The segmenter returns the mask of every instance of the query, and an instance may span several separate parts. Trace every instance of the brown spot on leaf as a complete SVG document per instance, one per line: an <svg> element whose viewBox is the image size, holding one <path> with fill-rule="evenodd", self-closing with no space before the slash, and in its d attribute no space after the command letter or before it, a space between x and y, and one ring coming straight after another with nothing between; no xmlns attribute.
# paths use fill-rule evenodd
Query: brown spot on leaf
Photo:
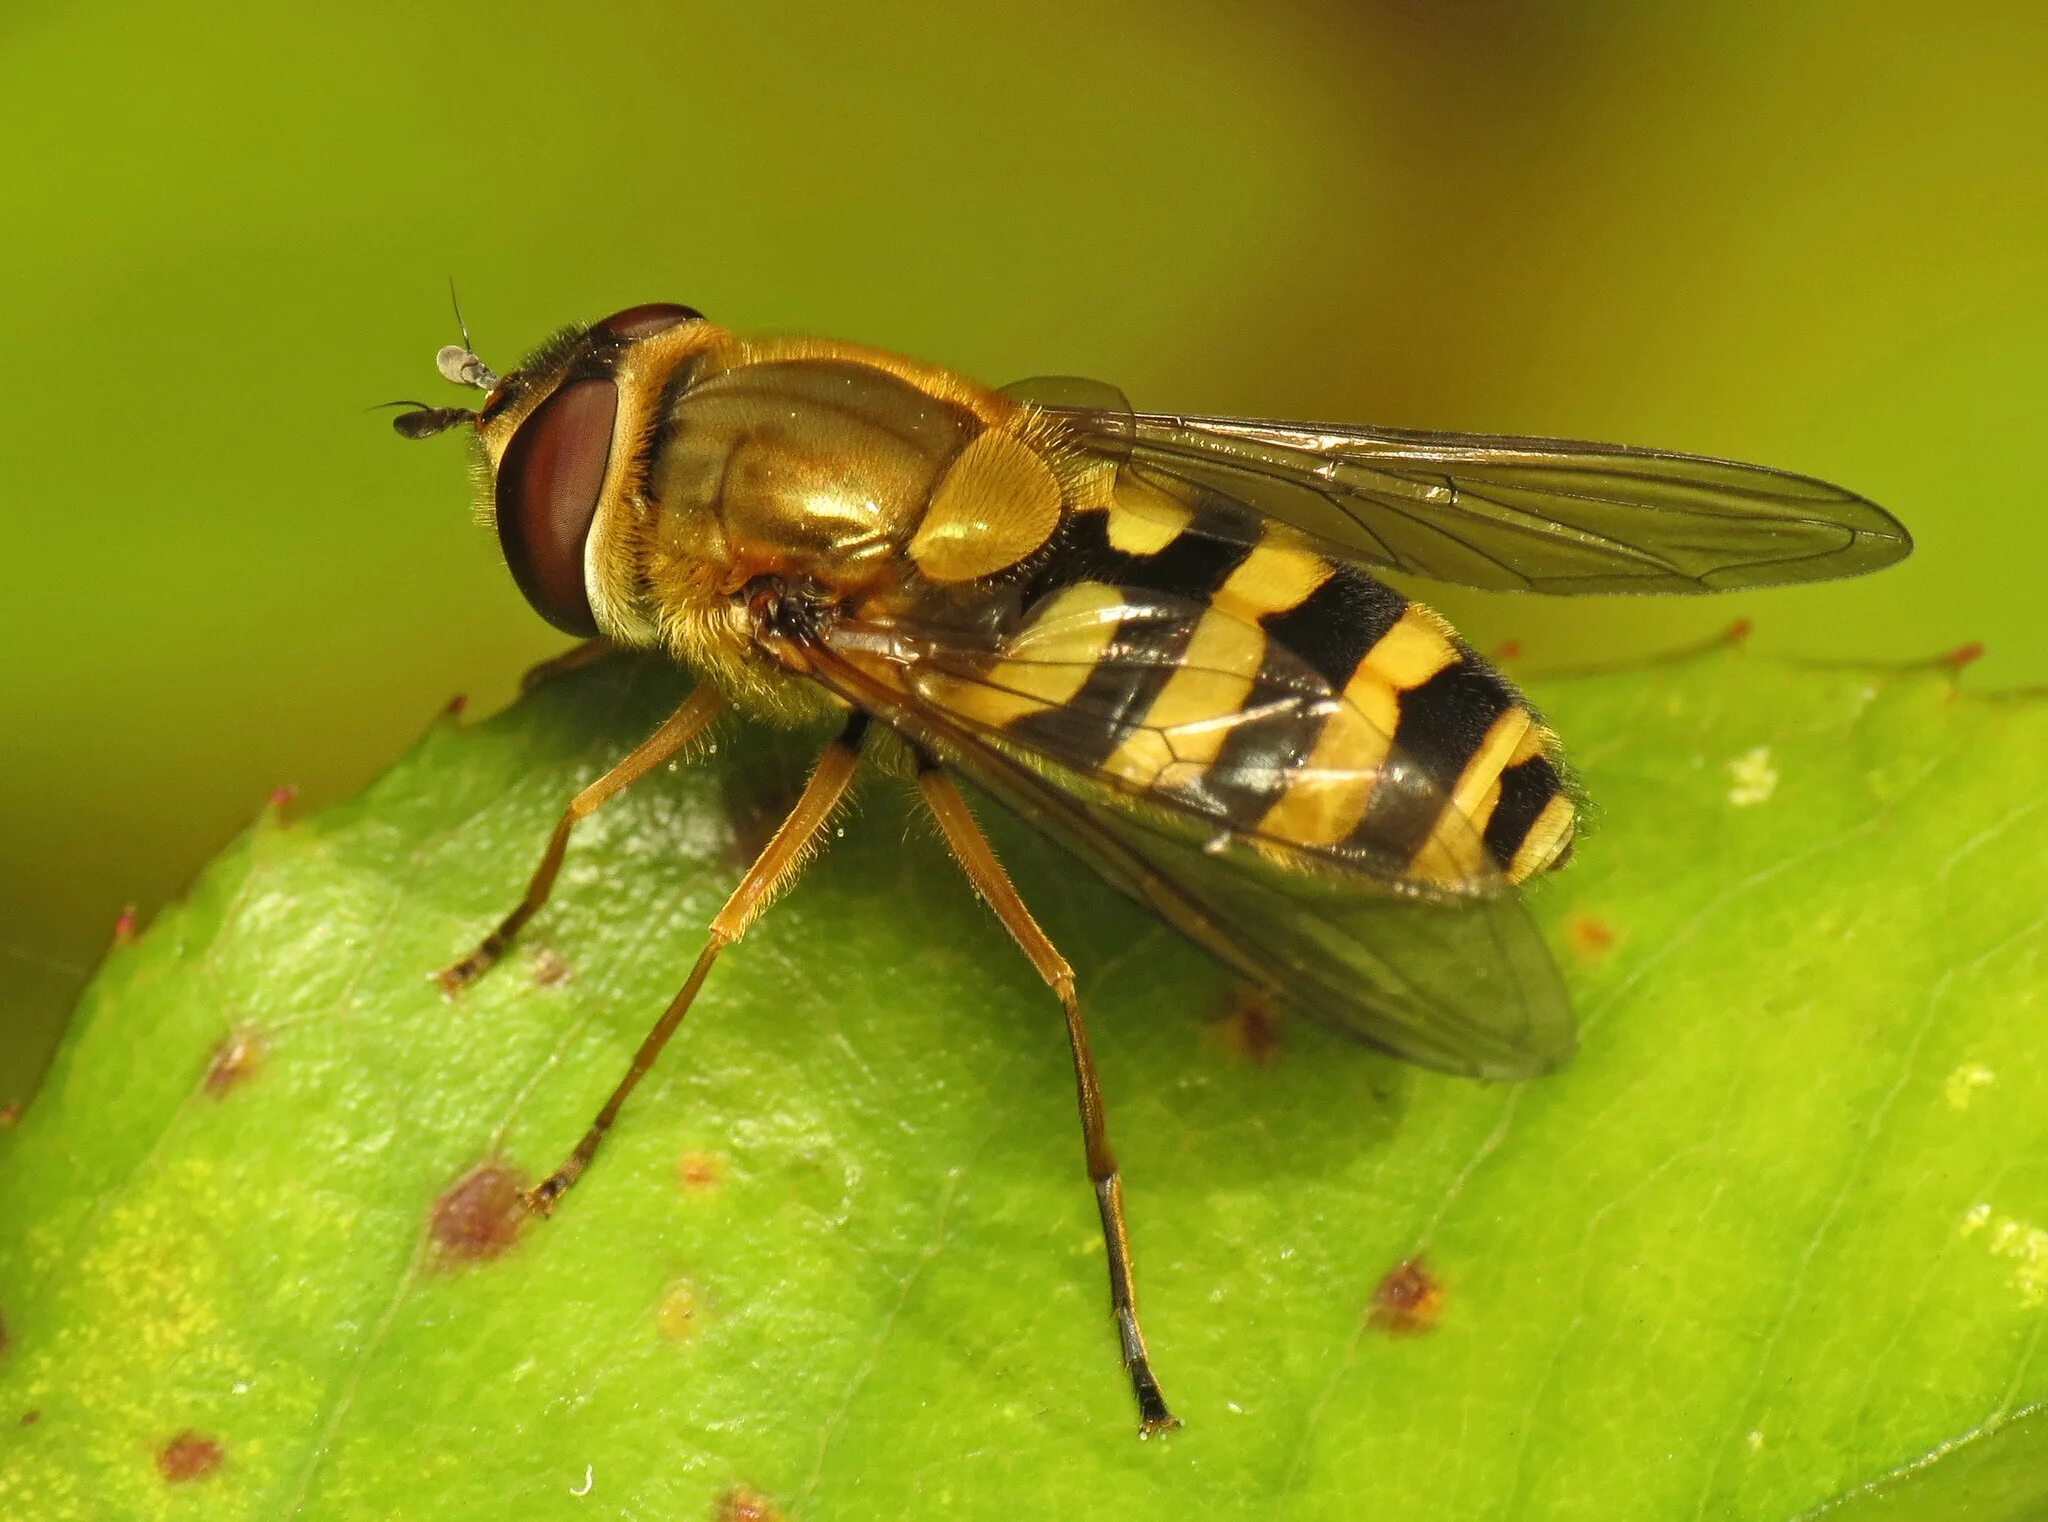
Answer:
<svg viewBox="0 0 2048 1522"><path fill-rule="evenodd" d="M1433 1329L1441 1312L1444 1295L1443 1286L1427 1269L1420 1258L1411 1258L1397 1265L1380 1281L1372 1296L1368 1312L1368 1322L1376 1330L1395 1336L1419 1335Z"/></svg>
<svg viewBox="0 0 2048 1522"><path fill-rule="evenodd" d="M1495 647L1493 654L1496 661L1503 664L1511 663L1520 659L1525 651L1520 639L1510 639L1502 642Z"/></svg>
<svg viewBox="0 0 2048 1522"><path fill-rule="evenodd" d="M459 692L451 696L444 706L444 713L446 717L453 719L461 716L467 705L467 695Z"/></svg>
<svg viewBox="0 0 2048 1522"><path fill-rule="evenodd" d="M695 1334L702 1312L700 1298L694 1285L687 1279L678 1278L666 1286L655 1307L655 1318L658 1329L665 1338L675 1342L685 1342Z"/></svg>
<svg viewBox="0 0 2048 1522"><path fill-rule="evenodd" d="M17 1099L10 1099L0 1103L0 1129L10 1128L18 1123L22 1113L22 1102Z"/></svg>
<svg viewBox="0 0 2048 1522"><path fill-rule="evenodd" d="M1986 652L1986 646L1981 642L1970 642L1956 648L1940 657L1939 663L1953 670L1960 670L1980 660Z"/></svg>
<svg viewBox="0 0 2048 1522"><path fill-rule="evenodd" d="M267 802L269 807L280 812L289 806L297 796L297 786L290 784L284 784L273 789L268 795Z"/></svg>
<svg viewBox="0 0 2048 1522"><path fill-rule="evenodd" d="M1589 913L1573 912L1565 921L1565 935L1573 950L1583 959L1590 961L1596 960L1612 949L1616 939L1616 931L1610 923Z"/></svg>
<svg viewBox="0 0 2048 1522"><path fill-rule="evenodd" d="M682 1187L688 1192L707 1192L717 1189L723 1181L726 1161L718 1154L695 1151L682 1153L677 1162L677 1178Z"/></svg>
<svg viewBox="0 0 2048 1522"><path fill-rule="evenodd" d="M1215 1025L1227 1051L1238 1060L1259 1067L1269 1067L1279 1059L1281 1044L1280 1017L1273 1000L1265 991L1241 984L1234 987L1228 999L1223 1017Z"/></svg>
<svg viewBox="0 0 2048 1522"><path fill-rule="evenodd" d="M468 1171L434 1202L429 1219L429 1235L444 1259L453 1262L487 1261L500 1255L516 1243L527 1215L516 1174L499 1162L485 1162Z"/></svg>
<svg viewBox="0 0 2048 1522"><path fill-rule="evenodd" d="M1753 621L1743 617L1731 623L1724 632L1722 637L1725 642L1731 644L1738 644L1747 640L1753 632Z"/></svg>
<svg viewBox="0 0 2048 1522"><path fill-rule="evenodd" d="M0 1322L0 1357L4 1357L8 1350L10 1341L5 1328L4 1322Z"/></svg>
<svg viewBox="0 0 2048 1522"><path fill-rule="evenodd" d="M125 946L133 943L136 937L137 919L137 909L135 905L129 904L123 908L115 923L112 934L112 941L115 946Z"/></svg>
<svg viewBox="0 0 2048 1522"><path fill-rule="evenodd" d="M215 1098L221 1098L252 1077L261 1067L264 1051L261 1035L252 1028L238 1028L229 1032L213 1050L202 1080L203 1091Z"/></svg>
<svg viewBox="0 0 2048 1522"><path fill-rule="evenodd" d="M742 1485L729 1488L718 1497L713 1512L714 1522L784 1522L783 1514L766 1496L750 1487Z"/></svg>
<svg viewBox="0 0 2048 1522"><path fill-rule="evenodd" d="M570 970L565 960L551 948L541 947L531 956L530 973L531 981L536 986L544 988L557 987L568 978Z"/></svg>
<svg viewBox="0 0 2048 1522"><path fill-rule="evenodd" d="M187 1429L174 1435L156 1455L156 1467L166 1482L176 1484L201 1479L213 1473L221 1466L225 1456L220 1444L208 1435Z"/></svg>
<svg viewBox="0 0 2048 1522"><path fill-rule="evenodd" d="M35 1425L41 1419L41 1413L39 1408L25 1411L19 1419L18 1425L25 1428Z"/></svg>

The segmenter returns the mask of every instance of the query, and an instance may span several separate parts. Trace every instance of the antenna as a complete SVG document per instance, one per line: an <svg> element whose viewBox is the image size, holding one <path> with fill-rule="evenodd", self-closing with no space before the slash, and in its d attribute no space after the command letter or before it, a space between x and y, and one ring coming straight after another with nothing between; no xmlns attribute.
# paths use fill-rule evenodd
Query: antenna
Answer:
<svg viewBox="0 0 2048 1522"><path fill-rule="evenodd" d="M461 309L457 292L455 279L451 274L448 281L451 303L464 349L474 354L474 346Z"/></svg>
<svg viewBox="0 0 2048 1522"><path fill-rule="evenodd" d="M459 302L453 276L449 280L451 303L463 344L443 346L436 355L436 367L442 377L451 383L488 391L496 385L498 377L474 352L469 333Z"/></svg>

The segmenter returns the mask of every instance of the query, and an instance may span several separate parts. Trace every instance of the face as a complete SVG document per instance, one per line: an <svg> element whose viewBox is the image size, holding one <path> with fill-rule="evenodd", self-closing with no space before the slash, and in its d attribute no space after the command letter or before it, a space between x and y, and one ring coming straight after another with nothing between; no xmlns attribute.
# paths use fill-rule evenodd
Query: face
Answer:
<svg viewBox="0 0 2048 1522"><path fill-rule="evenodd" d="M647 304L622 311L588 328L568 330L546 343L513 372L498 378L465 350L444 350L439 362L444 377L487 389L486 400L475 414L458 409L423 409L398 418L399 432L418 438L464 421L474 426L490 472L489 506L508 565L520 590L542 618L565 632L588 638L599 633L589 577L593 536L612 470L616 439L633 436L629 416L639 398L632 396L632 357L638 347L702 323L701 313L676 304Z"/></svg>

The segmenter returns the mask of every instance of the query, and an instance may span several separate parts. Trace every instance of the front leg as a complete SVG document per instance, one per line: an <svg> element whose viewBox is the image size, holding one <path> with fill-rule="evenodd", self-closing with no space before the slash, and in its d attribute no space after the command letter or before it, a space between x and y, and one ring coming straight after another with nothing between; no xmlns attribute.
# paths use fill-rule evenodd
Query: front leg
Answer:
<svg viewBox="0 0 2048 1522"><path fill-rule="evenodd" d="M682 987L640 1045L627 1070L574 1150L549 1176L521 1196L528 1209L544 1217L585 1172L631 1092L652 1065L689 1010L718 954L741 938L748 926L801 868L823 834L853 778L869 722L865 714L854 713L838 738L823 751L802 794L711 924L707 943Z"/></svg>
<svg viewBox="0 0 2048 1522"><path fill-rule="evenodd" d="M496 962L525 923L546 903L558 874L573 826L631 783L672 758L703 731L722 706L722 695L707 683L697 688L661 726L618 764L573 797L553 831L541 861L518 905L467 955L433 975L446 995L456 994Z"/></svg>

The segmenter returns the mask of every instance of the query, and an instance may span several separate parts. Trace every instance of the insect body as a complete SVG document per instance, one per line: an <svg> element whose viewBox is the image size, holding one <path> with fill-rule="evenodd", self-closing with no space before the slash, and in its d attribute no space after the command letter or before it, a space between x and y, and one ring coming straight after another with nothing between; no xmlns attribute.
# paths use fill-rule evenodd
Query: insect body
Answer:
<svg viewBox="0 0 2048 1522"><path fill-rule="evenodd" d="M1812 479L1730 462L1596 444L1133 413L1115 392L1078 382L1032 382L1000 392L876 349L808 339L743 340L679 306L650 304L559 335L501 380L463 347L442 350L443 376L487 391L481 410L423 407L396 419L408 437L469 425L482 453L483 499L518 585L543 618L592 642L660 649L699 675L702 684L655 734L569 804L521 904L475 950L438 976L451 993L487 968L549 894L575 821L683 748L726 703L774 722L838 715L842 726L789 817L712 923L707 948L571 1158L526 1197L543 1214L571 1186L725 948L788 880L842 798L865 748L905 760L959 863L1062 1003L1074 1062L1088 1166L1108 1248L1112 1309L1145 1433L1172 1425L1136 1320L1120 1186L1072 973L1018 898L951 779L965 774L1244 977L1341 1030L1412 1061L1473 1076L1516 1079L1554 1068L1573 1047L1568 1002L1515 887L1568 858L1577 809L1556 736L1512 687L1432 612L1376 578L1391 570L1483 587L1559 592L1702 591L1859 574L1903 557L1911 546L1902 526L1866 500Z"/></svg>

